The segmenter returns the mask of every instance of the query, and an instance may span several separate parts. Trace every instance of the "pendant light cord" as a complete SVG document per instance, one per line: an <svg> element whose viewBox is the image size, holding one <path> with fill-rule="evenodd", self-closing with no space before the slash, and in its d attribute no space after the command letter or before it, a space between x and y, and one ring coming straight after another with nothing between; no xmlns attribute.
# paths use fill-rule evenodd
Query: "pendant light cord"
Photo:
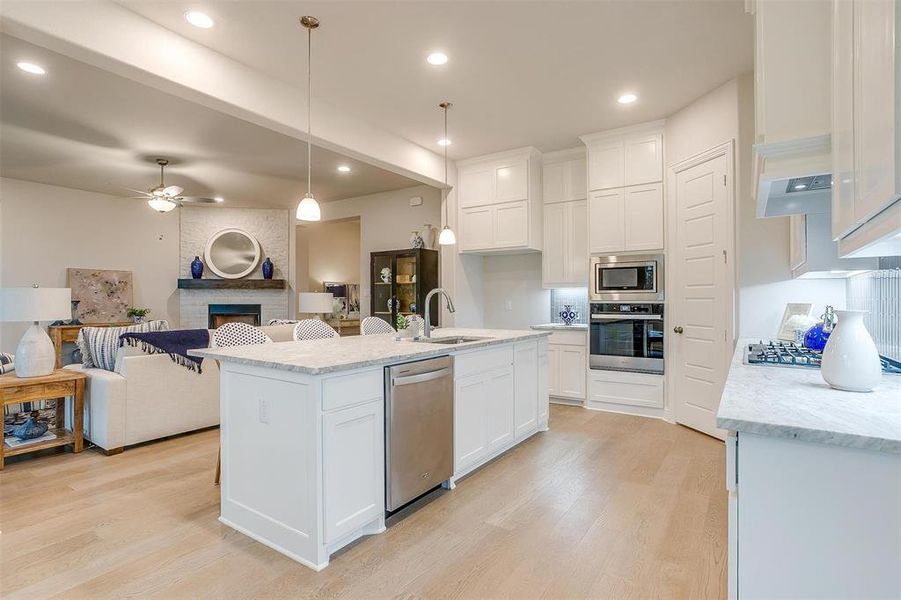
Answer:
<svg viewBox="0 0 901 600"><path fill-rule="evenodd" d="M449 226L448 195L448 191L447 186L448 182L447 145L448 147L447 130L447 114L449 106L449 103L445 103L444 110L444 170L445 188L444 192L445 200L444 204L445 212L445 227Z"/></svg>
<svg viewBox="0 0 901 600"><path fill-rule="evenodd" d="M308 155L307 159L308 167L308 185L307 196L311 195L311 115L312 93L312 75L311 52L311 46L312 28L308 28L308 108Z"/></svg>

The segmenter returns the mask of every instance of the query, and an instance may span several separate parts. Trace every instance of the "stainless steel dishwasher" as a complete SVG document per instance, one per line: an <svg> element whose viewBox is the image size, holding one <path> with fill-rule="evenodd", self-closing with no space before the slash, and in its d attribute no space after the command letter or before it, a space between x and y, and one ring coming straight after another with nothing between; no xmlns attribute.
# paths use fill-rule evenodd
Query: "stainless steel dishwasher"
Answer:
<svg viewBox="0 0 901 600"><path fill-rule="evenodd" d="M394 511L450 478L453 472L454 406L453 356L442 357L403 364L386 368L386 507L388 511Z"/></svg>

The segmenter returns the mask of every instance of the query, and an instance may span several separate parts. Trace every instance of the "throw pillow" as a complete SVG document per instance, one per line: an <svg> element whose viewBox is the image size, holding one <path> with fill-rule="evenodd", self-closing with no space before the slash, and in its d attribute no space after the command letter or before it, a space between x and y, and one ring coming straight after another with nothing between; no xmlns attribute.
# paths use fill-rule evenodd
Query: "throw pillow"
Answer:
<svg viewBox="0 0 901 600"><path fill-rule="evenodd" d="M14 355L7 353L0 353L0 374L4 374L10 372L14 370Z"/></svg>
<svg viewBox="0 0 901 600"><path fill-rule="evenodd" d="M86 327L81 329L76 343L81 351L83 359L83 368L98 368L114 372L116 359L119 347L119 335L128 332L137 332L160 331L168 329L168 322L164 320L157 320L121 327Z"/></svg>

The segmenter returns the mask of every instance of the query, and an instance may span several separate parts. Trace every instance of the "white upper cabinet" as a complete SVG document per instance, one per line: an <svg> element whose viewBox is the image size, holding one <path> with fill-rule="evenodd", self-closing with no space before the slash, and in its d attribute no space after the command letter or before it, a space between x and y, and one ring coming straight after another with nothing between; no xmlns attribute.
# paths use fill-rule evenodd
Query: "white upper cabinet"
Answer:
<svg viewBox="0 0 901 600"><path fill-rule="evenodd" d="M659 182L663 180L663 121L594 134L581 136L588 149L588 185L590 190L600 190Z"/></svg>
<svg viewBox="0 0 901 600"><path fill-rule="evenodd" d="M540 154L533 147L516 150L458 162L459 233L461 239L460 252L488 254L499 252L526 252L540 250L542 246Z"/></svg>
<svg viewBox="0 0 901 600"><path fill-rule="evenodd" d="M569 287L584 287L588 285L588 211L586 199L549 204L544 207L544 241L542 278L544 287L550 288Z"/></svg>
<svg viewBox="0 0 901 600"><path fill-rule="evenodd" d="M625 245L624 200L624 192L622 188L591 192L589 202L589 245L590 253L611 253L623 250Z"/></svg>
<svg viewBox="0 0 901 600"><path fill-rule="evenodd" d="M839 241L839 254L844 257L901 255L901 150L901 110L899 106L901 78L897 44L901 42L901 15L894 0L849 0L834 3L832 35L832 118L833 140L831 157L834 186L832 200L832 236Z"/></svg>
<svg viewBox="0 0 901 600"><path fill-rule="evenodd" d="M624 251L659 250L664 249L664 220L663 187L660 183L651 185L639 186L625 188L623 203Z"/></svg>
<svg viewBox="0 0 901 600"><path fill-rule="evenodd" d="M584 147L575 149L544 155L542 196L545 204L578 200L585 200L587 196L586 154Z"/></svg>

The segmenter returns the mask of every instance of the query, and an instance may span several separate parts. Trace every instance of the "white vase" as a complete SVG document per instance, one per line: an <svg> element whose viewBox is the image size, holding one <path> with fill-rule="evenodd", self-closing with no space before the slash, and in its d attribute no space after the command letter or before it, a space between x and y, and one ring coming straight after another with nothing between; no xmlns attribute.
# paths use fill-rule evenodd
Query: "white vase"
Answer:
<svg viewBox="0 0 901 600"><path fill-rule="evenodd" d="M864 311L835 310L839 320L824 349L822 358L821 373L825 381L831 386L841 390L859 392L869 392L880 382L882 375L881 365L877 349L863 322Z"/></svg>

